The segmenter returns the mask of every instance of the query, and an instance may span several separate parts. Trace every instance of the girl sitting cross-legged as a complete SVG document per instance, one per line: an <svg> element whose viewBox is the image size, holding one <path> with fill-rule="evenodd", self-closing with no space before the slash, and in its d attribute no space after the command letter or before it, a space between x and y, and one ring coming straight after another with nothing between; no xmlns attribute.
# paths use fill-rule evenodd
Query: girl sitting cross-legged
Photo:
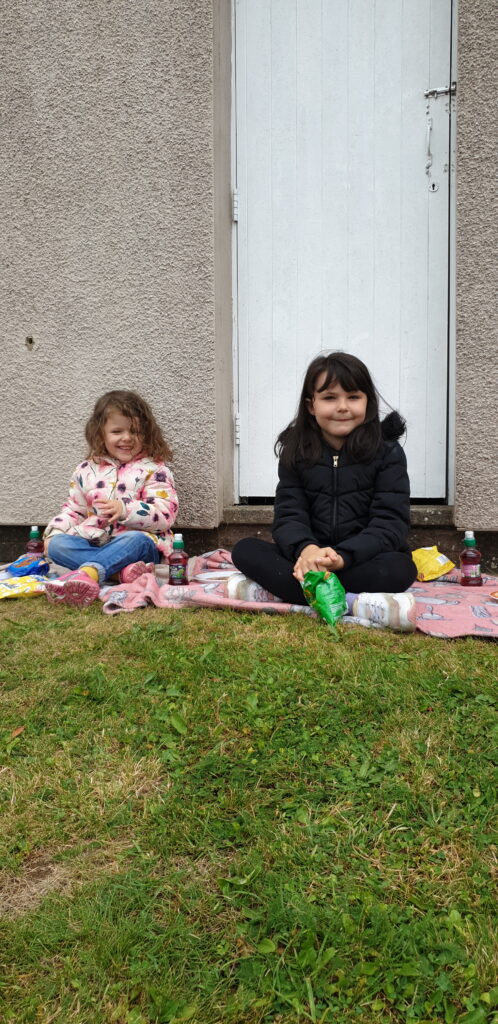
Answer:
<svg viewBox="0 0 498 1024"><path fill-rule="evenodd" d="M237 542L232 553L233 562L240 571L285 602L307 604L300 583L308 570L329 570L335 573L345 588L349 615L404 631L415 630L415 602L413 596L405 592L415 580L417 571L407 543L409 524L409 485L405 455L397 440L406 431L403 419L394 411L380 423L378 395L367 367L353 355L337 352L314 359L307 371L296 417L280 435L275 448L280 460L272 533L275 545L252 537Z"/></svg>
<svg viewBox="0 0 498 1024"><path fill-rule="evenodd" d="M178 503L172 474L163 461L171 458L171 451L148 404L134 392L116 390L104 394L97 402L84 431L89 450L88 456L76 469L71 482L69 494L60 511L49 523L44 534L45 553L57 564L69 568L70 572L46 584L46 593L50 601L82 606L90 604L99 595L99 585L118 572L121 583L128 583L149 570L173 549L171 529L177 515Z"/></svg>

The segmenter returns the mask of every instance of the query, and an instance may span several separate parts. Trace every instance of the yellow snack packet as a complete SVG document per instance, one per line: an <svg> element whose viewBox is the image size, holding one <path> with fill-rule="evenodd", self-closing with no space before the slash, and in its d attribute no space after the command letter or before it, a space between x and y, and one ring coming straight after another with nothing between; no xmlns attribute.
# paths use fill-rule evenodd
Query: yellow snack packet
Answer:
<svg viewBox="0 0 498 1024"><path fill-rule="evenodd" d="M0 599L5 598L15 598L21 596L26 596L28 597L37 596L44 593L46 580L45 576L29 575L18 577L10 577L0 582Z"/></svg>
<svg viewBox="0 0 498 1024"><path fill-rule="evenodd" d="M423 547L411 552L412 558L417 568L417 580L423 582L436 579L450 572L456 566L445 555L439 552L436 546L430 547Z"/></svg>

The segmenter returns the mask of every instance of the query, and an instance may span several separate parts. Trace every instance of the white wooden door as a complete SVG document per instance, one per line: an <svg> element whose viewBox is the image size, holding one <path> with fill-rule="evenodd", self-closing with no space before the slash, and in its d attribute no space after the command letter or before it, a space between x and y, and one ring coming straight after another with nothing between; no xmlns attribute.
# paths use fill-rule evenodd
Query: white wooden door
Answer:
<svg viewBox="0 0 498 1024"><path fill-rule="evenodd" d="M235 87L237 223L237 333L240 497L273 496L277 477L273 446L277 434L293 417L306 366L319 352L340 349L357 354L370 367L383 398L408 420L407 454L413 497L436 498L446 495L450 153L450 96L426 97L424 92L450 84L451 0L246 0L235 0Z"/></svg>

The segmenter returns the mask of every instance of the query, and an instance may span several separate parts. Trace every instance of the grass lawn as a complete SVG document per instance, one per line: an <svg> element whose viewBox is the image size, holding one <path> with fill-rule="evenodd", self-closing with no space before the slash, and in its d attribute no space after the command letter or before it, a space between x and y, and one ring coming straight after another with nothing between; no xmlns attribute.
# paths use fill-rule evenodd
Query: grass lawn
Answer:
<svg viewBox="0 0 498 1024"><path fill-rule="evenodd" d="M0 1021L70 1024L249 1024L429 1022L480 1024L498 1021L495 823L498 654L496 644L470 638L452 641L341 628L335 641L324 627L301 616L272 617L221 612L151 610L107 618L98 606L81 612L36 600L1 602L0 619L1 984Z"/></svg>

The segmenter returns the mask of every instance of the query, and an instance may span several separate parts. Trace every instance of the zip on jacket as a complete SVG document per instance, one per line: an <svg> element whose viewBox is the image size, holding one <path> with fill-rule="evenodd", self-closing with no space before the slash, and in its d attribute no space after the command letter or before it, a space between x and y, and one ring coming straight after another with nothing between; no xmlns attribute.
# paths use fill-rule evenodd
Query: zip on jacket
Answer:
<svg viewBox="0 0 498 1024"><path fill-rule="evenodd" d="M338 474L339 454L332 456L333 469L332 472L333 496L333 520L331 534L332 540L332 544L336 544L337 534L337 503L338 481Z"/></svg>

